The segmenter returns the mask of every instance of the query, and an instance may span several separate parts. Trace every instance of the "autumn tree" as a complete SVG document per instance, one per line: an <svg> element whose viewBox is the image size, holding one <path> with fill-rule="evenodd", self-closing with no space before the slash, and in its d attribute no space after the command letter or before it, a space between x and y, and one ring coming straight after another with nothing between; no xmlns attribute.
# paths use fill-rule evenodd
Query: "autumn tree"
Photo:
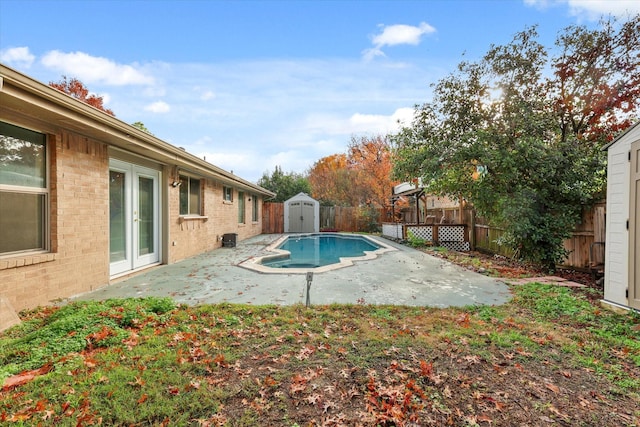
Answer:
<svg viewBox="0 0 640 427"><path fill-rule="evenodd" d="M312 191L312 196L327 205L352 206L365 206L382 207L388 205L391 189L395 182L391 178L392 163L390 142L383 136L368 137L364 136L353 136L348 147L347 154L335 154L322 158L313 165L308 173Z"/></svg>
<svg viewBox="0 0 640 427"><path fill-rule="evenodd" d="M90 93L88 89L81 81L76 78L67 78L67 76L62 76L62 80L58 82L50 82L49 85L54 88L69 95L78 100L94 107L110 115L116 117L112 110L105 108L103 104L103 97Z"/></svg>
<svg viewBox="0 0 640 427"><path fill-rule="evenodd" d="M349 168L352 172L353 178L352 187L356 197L358 205L366 204L381 207L388 205L392 187L399 182L392 180L392 164L391 157L392 153L390 143L385 136L365 137L357 137L353 136L349 146L347 159Z"/></svg>
<svg viewBox="0 0 640 427"><path fill-rule="evenodd" d="M638 113L640 66L640 20L637 16L621 25L611 20L595 31L581 27L568 27L559 37L556 43L560 53L557 57L550 57L549 51L537 41L537 31L533 27L520 33L506 46L493 46L479 62L461 62L458 71L435 83L433 101L417 107L412 125L392 136L396 151L394 174L399 179L421 178L431 193L460 195L474 205L478 212L506 230L500 243L511 248L524 259L538 263L551 270L567 255L562 245L579 220L582 206L603 195L606 157L600 148L618 132L624 129Z"/></svg>
<svg viewBox="0 0 640 427"><path fill-rule="evenodd" d="M260 186L277 194L276 197L271 201L279 202L283 202L296 195L302 192L308 194L311 192L309 182L305 176L301 174L293 172L284 173L280 166L276 166L272 173L264 172L263 175L257 183Z"/></svg>
<svg viewBox="0 0 640 427"><path fill-rule="evenodd" d="M565 140L573 136L582 141L599 145L614 138L616 134L630 126L640 108L640 14L621 24L614 20L603 21L600 29L590 30L582 26L571 26L560 36L556 44L562 50L552 64L555 71L554 77L547 82L548 98L553 104L561 138Z"/></svg>
<svg viewBox="0 0 640 427"><path fill-rule="evenodd" d="M351 192L352 179L353 177L351 172L348 168L347 156L344 154L334 154L322 158L314 163L308 172L308 178L312 192L311 196L319 201L324 205L341 206L353 206L353 195Z"/></svg>

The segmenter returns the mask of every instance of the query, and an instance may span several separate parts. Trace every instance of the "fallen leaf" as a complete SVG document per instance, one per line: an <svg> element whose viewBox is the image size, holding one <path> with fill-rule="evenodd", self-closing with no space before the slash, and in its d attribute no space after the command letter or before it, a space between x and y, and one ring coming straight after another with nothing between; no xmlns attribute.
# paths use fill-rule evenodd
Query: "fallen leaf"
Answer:
<svg viewBox="0 0 640 427"><path fill-rule="evenodd" d="M453 395L449 387L447 386L446 385L443 391L443 395L447 398L451 398Z"/></svg>
<svg viewBox="0 0 640 427"><path fill-rule="evenodd" d="M553 384L549 383L545 383L545 387L555 393L558 394L560 391L559 387Z"/></svg>
<svg viewBox="0 0 640 427"><path fill-rule="evenodd" d="M52 364L48 364L38 369L23 372L5 379L2 389L4 391L14 388L27 383L34 379L37 376L43 375L49 372L52 368Z"/></svg>
<svg viewBox="0 0 640 427"><path fill-rule="evenodd" d="M568 418L566 414L564 414L558 410L555 406L551 405L549 407L549 411L561 418L566 419Z"/></svg>
<svg viewBox="0 0 640 427"><path fill-rule="evenodd" d="M305 400L310 404L315 404L319 401L321 400L321 395L317 393L316 393L306 397Z"/></svg>
<svg viewBox="0 0 640 427"><path fill-rule="evenodd" d="M485 414L480 414L482 415L477 416L477 422L486 422L490 424L493 422L492 418Z"/></svg>

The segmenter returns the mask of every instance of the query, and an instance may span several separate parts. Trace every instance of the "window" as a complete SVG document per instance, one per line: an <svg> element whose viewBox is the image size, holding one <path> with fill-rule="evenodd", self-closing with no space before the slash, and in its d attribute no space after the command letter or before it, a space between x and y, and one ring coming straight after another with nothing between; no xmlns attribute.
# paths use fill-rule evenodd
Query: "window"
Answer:
<svg viewBox="0 0 640 427"><path fill-rule="evenodd" d="M7 254L48 249L48 193L46 135L5 123L0 121L0 254Z"/></svg>
<svg viewBox="0 0 640 427"><path fill-rule="evenodd" d="M193 178L188 176L180 175L179 179L180 181L180 215L201 215L201 180Z"/></svg>
<svg viewBox="0 0 640 427"><path fill-rule="evenodd" d="M240 191L238 193L238 223L243 224L245 223L245 203L244 192Z"/></svg>
<svg viewBox="0 0 640 427"><path fill-rule="evenodd" d="M259 210L258 196L254 194L252 197L252 221L254 222L258 222L259 220L259 213L258 208Z"/></svg>
<svg viewBox="0 0 640 427"><path fill-rule="evenodd" d="M223 200L225 201L232 202L233 200L233 189L230 187L223 186Z"/></svg>

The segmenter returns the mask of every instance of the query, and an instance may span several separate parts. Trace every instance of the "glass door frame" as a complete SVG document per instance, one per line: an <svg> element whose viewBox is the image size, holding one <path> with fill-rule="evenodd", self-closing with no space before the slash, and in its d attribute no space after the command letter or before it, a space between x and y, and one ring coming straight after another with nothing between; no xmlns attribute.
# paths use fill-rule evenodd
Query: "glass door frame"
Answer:
<svg viewBox="0 0 640 427"><path fill-rule="evenodd" d="M124 173L124 187L125 197L123 209L125 224L125 258L114 262L110 262L110 276L118 275L160 262L161 258L161 194L160 189L161 171L116 159L109 159L109 171ZM152 218L151 245L152 249L149 253L141 254L140 249L141 236L139 211L141 196L139 183L141 178L152 180L152 210L151 214Z"/></svg>

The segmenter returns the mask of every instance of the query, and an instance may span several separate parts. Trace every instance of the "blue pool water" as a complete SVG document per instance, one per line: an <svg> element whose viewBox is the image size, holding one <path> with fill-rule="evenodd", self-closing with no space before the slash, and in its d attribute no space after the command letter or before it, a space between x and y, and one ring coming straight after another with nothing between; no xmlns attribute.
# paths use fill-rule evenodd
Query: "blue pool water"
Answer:
<svg viewBox="0 0 640 427"><path fill-rule="evenodd" d="M274 268L314 268L332 264L339 263L341 257L360 257L365 255L364 251L375 251L381 247L362 236L330 234L310 234L312 235L289 236L277 249L285 250L291 252L289 257L281 257L262 261L263 265Z"/></svg>

